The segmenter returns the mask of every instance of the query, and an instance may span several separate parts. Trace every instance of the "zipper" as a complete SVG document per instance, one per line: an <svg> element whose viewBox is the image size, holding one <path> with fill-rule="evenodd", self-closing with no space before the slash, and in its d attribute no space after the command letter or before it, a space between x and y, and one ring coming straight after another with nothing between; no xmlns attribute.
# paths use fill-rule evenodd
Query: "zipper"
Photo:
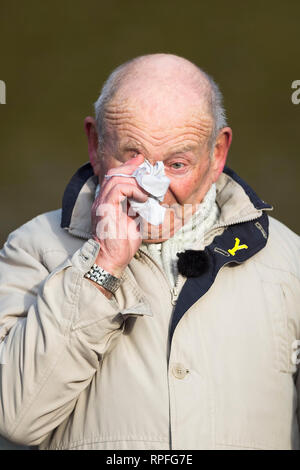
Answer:
<svg viewBox="0 0 300 470"><path fill-rule="evenodd" d="M177 291L176 286L174 286L171 290L171 303L174 307L175 306L177 301L178 295L178 289Z"/></svg>
<svg viewBox="0 0 300 470"><path fill-rule="evenodd" d="M218 224L214 226L206 233L205 234L205 239L209 238L213 232L217 229L225 227L225 228L229 226L237 224L252 221L262 216L263 210L271 210L274 208L272 207L273 208L268 208L261 210L261 213L254 216L246 217L241 219L237 219L230 221L225 224Z"/></svg>
<svg viewBox="0 0 300 470"><path fill-rule="evenodd" d="M172 288L171 289L171 303L174 307L176 305L179 294L179 290L180 278L180 274L178 273L177 279L174 287Z"/></svg>
<svg viewBox="0 0 300 470"><path fill-rule="evenodd" d="M235 219L226 223L227 224L218 224L214 226L213 226L211 230L213 230L217 228L226 227L228 226L246 222L254 220L262 216L262 210L261 213L254 216L247 217L240 219ZM209 233L208 231L207 233Z"/></svg>
<svg viewBox="0 0 300 470"><path fill-rule="evenodd" d="M170 282L165 273L159 264L150 256L144 251L141 249L137 250L147 257L159 270L162 274L165 280L167 285L168 285L171 296L171 303L174 307L175 306L179 295L179 291L180 291L179 287L181 283L183 284L184 279L182 275L179 273L178 274L175 286L171 286Z"/></svg>

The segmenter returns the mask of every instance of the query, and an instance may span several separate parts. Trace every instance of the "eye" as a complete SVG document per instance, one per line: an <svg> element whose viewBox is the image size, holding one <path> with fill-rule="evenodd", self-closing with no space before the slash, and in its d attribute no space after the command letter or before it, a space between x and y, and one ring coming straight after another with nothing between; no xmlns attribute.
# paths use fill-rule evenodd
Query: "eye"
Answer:
<svg viewBox="0 0 300 470"><path fill-rule="evenodd" d="M137 157L139 154L143 154L143 151L141 149L135 148L129 148L125 150L125 153L130 159L133 158Z"/></svg>
<svg viewBox="0 0 300 470"><path fill-rule="evenodd" d="M181 162L174 162L176 163L172 163L171 166L172 168L176 169L180 169L184 167L184 164Z"/></svg>
<svg viewBox="0 0 300 470"><path fill-rule="evenodd" d="M133 148L128 148L127 150L126 148L126 153L137 154L139 153L137 149Z"/></svg>

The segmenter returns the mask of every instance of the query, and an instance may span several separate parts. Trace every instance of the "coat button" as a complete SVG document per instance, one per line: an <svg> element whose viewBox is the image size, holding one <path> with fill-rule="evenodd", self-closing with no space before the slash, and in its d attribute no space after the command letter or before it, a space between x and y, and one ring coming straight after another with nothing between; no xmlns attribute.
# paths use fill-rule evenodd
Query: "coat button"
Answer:
<svg viewBox="0 0 300 470"><path fill-rule="evenodd" d="M174 376L178 379L184 379L187 374L188 372L189 374L189 370L181 364L174 364L172 368L172 372Z"/></svg>

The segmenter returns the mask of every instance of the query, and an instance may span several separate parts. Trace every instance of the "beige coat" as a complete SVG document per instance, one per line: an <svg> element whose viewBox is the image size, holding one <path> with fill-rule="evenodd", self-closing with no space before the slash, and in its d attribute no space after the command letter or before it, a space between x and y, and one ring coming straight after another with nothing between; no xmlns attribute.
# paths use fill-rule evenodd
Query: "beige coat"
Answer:
<svg viewBox="0 0 300 470"><path fill-rule="evenodd" d="M139 250L124 273L124 283L110 301L89 281L83 277L95 260L99 247L90 235L90 209L95 189L95 180L92 176L83 183L80 193L75 197L69 223L61 228L61 210L40 215L12 233L0 254L0 363L0 434L13 441L46 449L294 449L300 448L297 414L296 365L292 362L293 341L300 338L300 288L299 237L278 221L270 217L269 238L259 221L266 210L255 207L247 190L231 176L223 173L217 183L217 201L221 209L221 222L206 235L207 246L217 237L232 236L228 249L235 245L234 231L251 223L248 246L231 255L224 248L214 246L216 260L227 259L204 294L190 306L177 322L170 347L168 337L174 306L171 301L173 293L159 265ZM243 262L234 260L251 252L251 236L260 238L266 245ZM177 291L188 281L180 275Z"/></svg>

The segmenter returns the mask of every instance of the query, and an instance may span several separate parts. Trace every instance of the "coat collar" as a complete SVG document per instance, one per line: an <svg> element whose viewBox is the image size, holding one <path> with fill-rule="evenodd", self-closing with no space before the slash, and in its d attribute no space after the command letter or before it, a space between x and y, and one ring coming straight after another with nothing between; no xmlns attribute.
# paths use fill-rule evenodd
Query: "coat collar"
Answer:
<svg viewBox="0 0 300 470"><path fill-rule="evenodd" d="M217 194L216 199L221 211L219 222L219 226L228 226L243 222L248 220L252 220L260 217L264 210L273 209L270 205L261 200L249 185L238 176L234 171L227 167L225 167L216 184L217 188ZM61 227L68 231L72 235L86 239L91 238L91 207L93 203L95 191L97 184L97 178L94 174L90 163L85 163L74 175L71 179L65 190L62 203L62 210Z"/></svg>
<svg viewBox="0 0 300 470"><path fill-rule="evenodd" d="M73 176L67 186L64 193L62 203L62 208L61 227L67 230L70 234L78 237L87 239L91 237L91 207L93 203L97 182L97 177L94 175L92 167L89 162L80 167Z"/></svg>

